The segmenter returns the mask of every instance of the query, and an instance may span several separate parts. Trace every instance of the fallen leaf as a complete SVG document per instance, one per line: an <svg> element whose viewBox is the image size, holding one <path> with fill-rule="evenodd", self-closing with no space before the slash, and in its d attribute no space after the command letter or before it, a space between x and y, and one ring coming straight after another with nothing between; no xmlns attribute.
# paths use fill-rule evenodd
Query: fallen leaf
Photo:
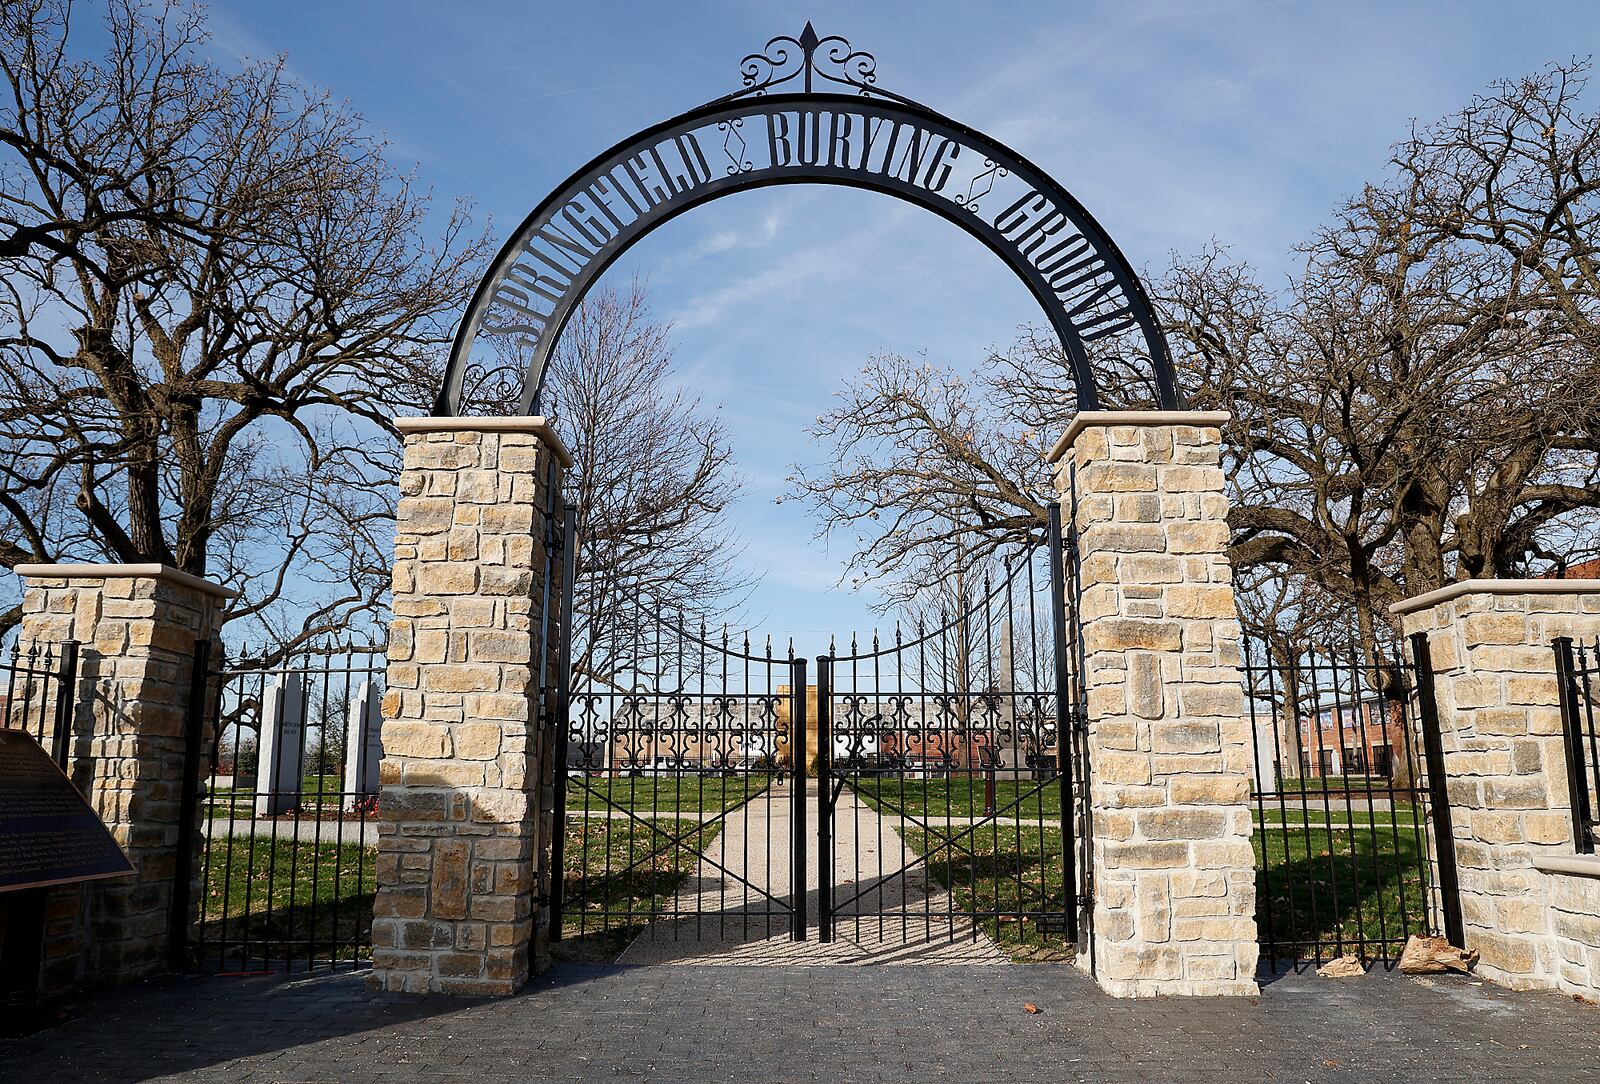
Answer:
<svg viewBox="0 0 1600 1084"><path fill-rule="evenodd" d="M1450 945L1444 937L1413 935L1408 938L1398 963L1398 969L1405 974L1416 974L1455 971L1465 973L1477 962L1478 954L1474 951L1465 951Z"/></svg>
<svg viewBox="0 0 1600 1084"><path fill-rule="evenodd" d="M1365 969L1359 957L1350 954L1346 954L1317 969L1317 973L1320 977L1331 978L1357 977L1365 974Z"/></svg>
<svg viewBox="0 0 1600 1084"><path fill-rule="evenodd" d="M1024 1007L1025 1011L1030 1014L1039 1014L1041 1011L1039 1007L1033 1002L1025 1002Z"/></svg>

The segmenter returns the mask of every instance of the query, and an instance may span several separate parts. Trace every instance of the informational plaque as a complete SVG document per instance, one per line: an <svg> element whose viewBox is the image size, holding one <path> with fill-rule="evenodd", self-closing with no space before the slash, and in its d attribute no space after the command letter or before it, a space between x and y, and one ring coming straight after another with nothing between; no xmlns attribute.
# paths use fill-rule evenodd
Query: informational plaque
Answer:
<svg viewBox="0 0 1600 1084"><path fill-rule="evenodd" d="M134 868L102 821L59 767L34 738L20 731L0 729L0 892L130 874Z"/></svg>

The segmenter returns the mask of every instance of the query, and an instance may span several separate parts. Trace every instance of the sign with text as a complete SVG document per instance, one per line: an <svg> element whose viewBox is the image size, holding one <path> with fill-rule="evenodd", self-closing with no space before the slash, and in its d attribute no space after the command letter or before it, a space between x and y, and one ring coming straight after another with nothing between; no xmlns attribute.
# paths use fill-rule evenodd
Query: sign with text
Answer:
<svg viewBox="0 0 1600 1084"><path fill-rule="evenodd" d="M0 730L0 892L131 874L134 868L98 815L50 756L32 737L20 731Z"/></svg>

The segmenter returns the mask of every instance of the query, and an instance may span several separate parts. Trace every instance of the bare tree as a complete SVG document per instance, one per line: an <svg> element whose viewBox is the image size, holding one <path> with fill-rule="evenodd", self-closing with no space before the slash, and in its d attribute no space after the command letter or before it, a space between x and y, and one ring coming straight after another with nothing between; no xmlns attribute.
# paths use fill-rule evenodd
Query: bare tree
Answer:
<svg viewBox="0 0 1600 1084"><path fill-rule="evenodd" d="M1305 667L1315 665L1319 657L1339 660L1348 675L1366 674L1371 671L1352 668L1351 648L1356 646L1357 635L1347 606L1324 590L1314 578L1289 572L1279 564L1259 563L1239 570L1235 578L1235 597L1244 634L1243 657L1250 670L1247 683L1254 700L1267 702L1247 705L1259 734L1267 718L1275 718L1277 726L1272 751L1276 766L1258 762L1260 781L1268 791L1277 785L1273 767L1285 777L1300 777L1310 760L1305 745L1305 724L1319 712L1317 683L1305 683ZM1363 693L1371 693L1370 682L1363 682ZM1387 683L1394 679L1387 673L1379 675Z"/></svg>
<svg viewBox="0 0 1600 1084"><path fill-rule="evenodd" d="M1394 147L1392 175L1345 202L1332 224L1302 249L1308 261L1285 304L1265 295L1244 267L1228 266L1214 253L1176 266L1163 285L1172 322L1201 379L1191 380L1201 400L1233 408L1247 489L1257 492L1235 514L1237 558L1274 562L1332 585L1363 621L1363 640L1397 597L1438 587L1456 578L1526 574L1594 554L1600 504L1600 341L1596 321L1600 295L1592 238L1600 219L1600 119L1576 108L1589 65L1571 62L1498 85L1453 116L1416 130Z"/></svg>
<svg viewBox="0 0 1600 1084"><path fill-rule="evenodd" d="M810 434L832 445L831 463L815 468L797 467L791 479L799 493L817 508L824 535L846 533L857 546L849 567L853 574L882 582L890 606L909 602L998 553L1010 551L1042 533L1052 492L1044 457L1044 432L1002 407L1000 363L993 358L973 382L928 361L886 354L873 357L838 395L839 405L819 417Z"/></svg>
<svg viewBox="0 0 1600 1084"><path fill-rule="evenodd" d="M1372 644L1389 632L1387 606L1403 597L1471 576L1528 574L1550 555L1582 552L1594 544L1597 506L1595 416L1600 369L1591 355L1557 323L1527 310L1512 281L1475 253L1394 243L1409 232L1377 209L1393 202L1370 188L1340 223L1308 247L1309 263L1285 305L1264 301L1244 268L1220 266L1215 253L1176 268L1157 289L1168 301L1174 338L1183 344L1206 378L1193 381L1197 404L1225 406L1234 414L1228 434L1234 490L1234 558L1238 565L1273 564L1316 581L1353 610L1361 643ZM1247 336L1232 337L1220 326L1244 310L1258 313Z"/></svg>
<svg viewBox="0 0 1600 1084"><path fill-rule="evenodd" d="M635 280L625 293L605 287L587 299L566 328L551 360L546 389L555 427L572 450L575 463L567 478L567 500L577 503L579 544L575 610L574 688L609 685L653 666L654 624L660 618L694 627L715 623L736 608L750 582L737 565L740 547L724 516L739 487L725 428L719 416L672 380L671 326L651 319L645 287Z"/></svg>
<svg viewBox="0 0 1600 1084"><path fill-rule="evenodd" d="M1386 607L1401 597L1469 576L1524 574L1594 552L1600 533L1600 364L1594 315L1600 298L1593 251L1600 120L1578 113L1574 101L1586 68L1569 64L1508 85L1396 146L1393 174L1340 205L1332 222L1303 247L1304 266L1283 291L1271 291L1217 247L1175 264L1154 285L1190 404L1232 412L1226 438L1235 566L1301 581L1293 595L1309 620L1348 621L1371 666L1381 665L1380 642L1394 634ZM1072 416L1071 373L1055 344L1029 331L1010 350L988 357L971 377L903 359L874 359L814 430L836 450L835 466L797 473L797 486L819 507L826 530L854 532L861 574L894 578L902 595L933 585L938 567L928 553L961 537L974 552L1001 547L1040 531L1049 494L1041 452ZM1123 369L1102 368L1112 402L1137 401L1143 387L1121 384Z"/></svg>
<svg viewBox="0 0 1600 1084"><path fill-rule="evenodd" d="M1418 247L1471 253L1494 269L1514 307L1507 316L1556 341L1529 377L1510 419L1497 408L1480 419L1490 428L1508 426L1515 445L1498 461L1473 465L1487 480L1467 506L1453 509L1454 547L1465 575L1494 575L1523 570L1532 558L1563 568L1572 557L1596 553L1593 510L1597 505L1600 394L1600 115L1581 111L1579 97L1587 87L1592 64L1586 59L1553 64L1524 78L1499 82L1457 114L1416 131L1395 147L1393 161L1409 201L1403 221Z"/></svg>
<svg viewBox="0 0 1600 1084"><path fill-rule="evenodd" d="M464 209L449 212L429 243L431 201L386 162L384 146L349 107L291 82L280 58L224 72L198 53L206 31L199 11L177 4L111 0L103 11L108 42L98 59L79 54L69 0L17 0L0 13L0 357L0 565L72 559L163 562L244 590L229 617L262 616L275 637L304 638L377 608L385 588L396 447L389 421L442 343L486 253L484 238L467 236ZM291 597L310 613L278 620L272 606Z"/></svg>

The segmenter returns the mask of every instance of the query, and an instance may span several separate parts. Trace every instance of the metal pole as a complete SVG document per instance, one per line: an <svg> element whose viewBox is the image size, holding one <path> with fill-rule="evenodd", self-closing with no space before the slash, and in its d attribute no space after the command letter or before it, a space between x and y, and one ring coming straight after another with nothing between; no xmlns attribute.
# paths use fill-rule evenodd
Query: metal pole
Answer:
<svg viewBox="0 0 1600 1084"><path fill-rule="evenodd" d="M1461 908L1453 830L1431 656L1427 634L1418 632L1410 637L1413 661L1416 672L1419 713L1428 778L1430 817L1434 828L1436 861L1438 866L1440 900L1447 941L1459 948L1465 948L1464 925Z"/></svg>
<svg viewBox="0 0 1600 1084"><path fill-rule="evenodd" d="M561 543L561 523L558 516L562 503L560 491L561 465L552 455L549 459L545 480L546 496L542 520L543 530L543 570L539 608L538 646L534 656L534 680L537 691L536 709L533 724L538 734L538 755L527 770L536 774L542 769L544 749L551 748L551 767L555 768L555 737L550 731L556 729L555 706L556 695L550 684L552 653L552 607L554 600L552 582L556 574L558 553ZM548 909L555 890L552 868L536 869L534 878L544 881L535 895L535 901ZM564 831L564 825L552 820L552 867L554 860L555 835ZM535 920L549 921L551 914L547 911L536 915ZM546 924L546 938L553 939L554 935ZM559 640L560 628L555 631Z"/></svg>
<svg viewBox="0 0 1600 1084"><path fill-rule="evenodd" d="M570 698L572 631L578 544L576 507L567 506L564 513L561 542L564 548L562 565L561 626L559 630L557 688L555 711L554 779L549 894L550 921L549 937L552 942L561 940L563 918L566 815L570 726Z"/></svg>
<svg viewBox="0 0 1600 1084"><path fill-rule="evenodd" d="M806 820L806 724L807 660L803 658L791 659L791 787L791 842L792 940L806 941L807 919Z"/></svg>
<svg viewBox="0 0 1600 1084"><path fill-rule="evenodd" d="M831 687L833 659L829 656L820 656L817 660L818 690L818 748L814 754L817 767L818 809L817 837L818 841L818 929L820 943L830 943L833 939L832 891L833 872L831 830L832 825L831 780Z"/></svg>
<svg viewBox="0 0 1600 1084"><path fill-rule="evenodd" d="M1079 940L1079 911L1082 904L1077 876L1071 754L1070 743L1073 739L1070 671L1068 662L1067 619L1064 579L1065 561L1062 533L1061 511L1058 503L1051 503L1048 512L1048 546L1056 695L1056 738L1063 868L1063 890L1068 939L1076 944Z"/></svg>
<svg viewBox="0 0 1600 1084"><path fill-rule="evenodd" d="M181 970L187 966L191 923L189 914L196 857L195 853L200 781L199 777L212 644L208 638L195 641L188 701L185 712L184 745L174 879L169 917L168 963L171 970Z"/></svg>
<svg viewBox="0 0 1600 1084"><path fill-rule="evenodd" d="M55 720L51 754L64 773L68 771L69 734L76 707L79 652L79 643L68 640L61 645L62 651L57 679Z"/></svg>
<svg viewBox="0 0 1600 1084"><path fill-rule="evenodd" d="M1591 815L1588 799L1588 789L1584 776L1584 751L1572 637L1558 637L1552 641L1555 657L1563 735L1563 750L1565 755L1571 813L1573 821L1575 852L1585 854L1594 853L1594 841L1590 831Z"/></svg>

